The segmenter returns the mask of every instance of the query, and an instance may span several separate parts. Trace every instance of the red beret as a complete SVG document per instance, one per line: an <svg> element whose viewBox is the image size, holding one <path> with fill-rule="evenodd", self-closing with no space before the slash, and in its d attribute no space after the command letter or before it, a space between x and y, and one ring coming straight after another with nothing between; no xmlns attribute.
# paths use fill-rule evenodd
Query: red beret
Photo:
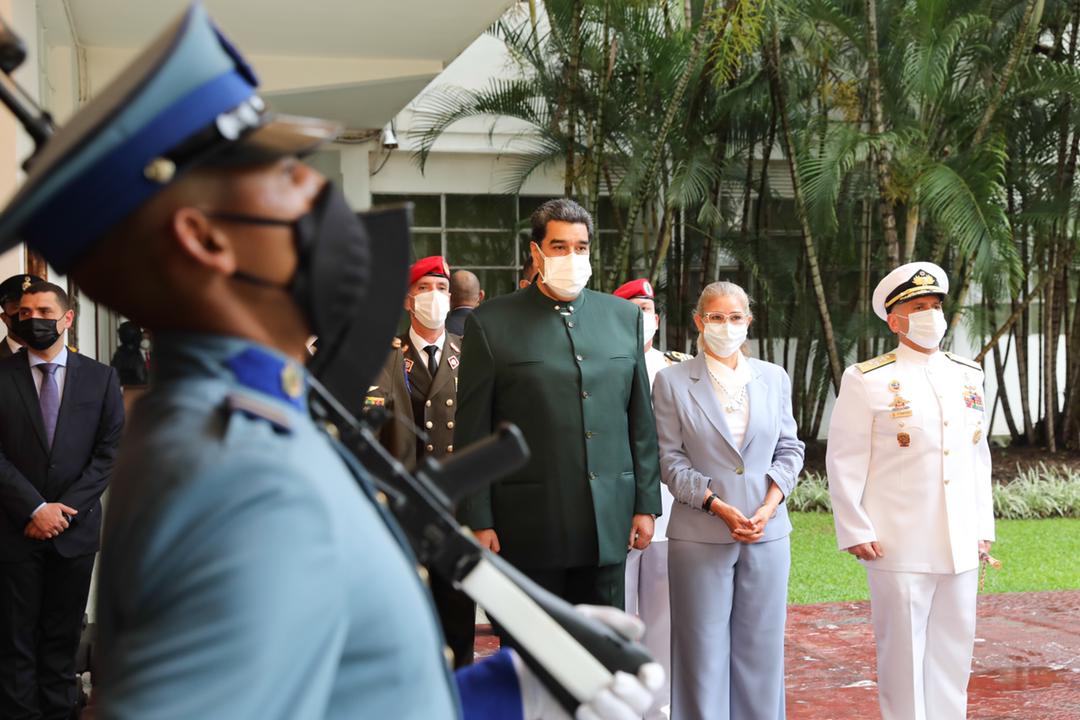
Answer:
<svg viewBox="0 0 1080 720"><path fill-rule="evenodd" d="M614 291L614 295L626 299L630 299L641 298L653 300L655 299L654 291L649 281L645 277L627 282Z"/></svg>
<svg viewBox="0 0 1080 720"><path fill-rule="evenodd" d="M442 277L449 279L450 275L450 270L448 264L442 256L429 256L415 262L410 268L409 281L410 287L421 278L428 275Z"/></svg>

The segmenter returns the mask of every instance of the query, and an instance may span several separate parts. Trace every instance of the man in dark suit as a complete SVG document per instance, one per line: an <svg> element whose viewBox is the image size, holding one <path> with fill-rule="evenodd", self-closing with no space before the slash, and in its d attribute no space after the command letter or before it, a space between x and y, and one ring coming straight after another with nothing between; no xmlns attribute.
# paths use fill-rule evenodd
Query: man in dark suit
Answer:
<svg viewBox="0 0 1080 720"><path fill-rule="evenodd" d="M484 300L485 294L476 275L468 270L458 270L453 273L450 282L451 310L446 319L446 326L447 332L459 336L463 335L465 321L468 315Z"/></svg>
<svg viewBox="0 0 1080 720"><path fill-rule="evenodd" d="M36 276L27 274L21 274L7 278L0 286L0 320L6 328L7 335L0 344L0 360L9 357L22 349L22 342L13 331L12 326L18 320L19 304L23 291L33 283L42 280Z"/></svg>
<svg viewBox="0 0 1080 720"><path fill-rule="evenodd" d="M117 374L113 369L68 350L64 344L64 331L71 327L75 316L63 288L41 281L28 285L21 299L16 331L25 342L27 351L0 361L0 668L0 717L10 720L25 718L69 718L76 696L74 665L101 525L100 497L108 484L123 425L123 407Z"/></svg>
<svg viewBox="0 0 1080 720"><path fill-rule="evenodd" d="M588 256L593 222L586 210L564 198L544 203L532 216L532 254L539 276L529 288L487 301L468 316L462 356L455 446L462 448L490 434L499 422L508 421L521 427L532 454L524 468L467 501L458 514L463 524L472 528L482 544L503 555L541 585L571 602L624 606L624 567L628 545L644 550L652 537L654 516L661 512L657 442L645 362L641 310L620 298L584 289L592 270Z"/></svg>

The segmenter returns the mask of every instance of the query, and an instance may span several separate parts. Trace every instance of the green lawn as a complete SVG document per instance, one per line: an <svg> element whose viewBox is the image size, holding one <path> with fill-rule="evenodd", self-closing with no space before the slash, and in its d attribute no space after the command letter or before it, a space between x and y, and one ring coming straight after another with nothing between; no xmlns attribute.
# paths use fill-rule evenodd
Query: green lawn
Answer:
<svg viewBox="0 0 1080 720"><path fill-rule="evenodd" d="M1032 520L998 520L996 525L997 539L992 554L1004 564L1000 570L988 569L984 592L1004 592L1073 589L1080 589L1080 519L1055 518ZM831 514L825 513L792 513L792 564L788 602L798 604L868 599L864 569L852 556L837 550Z"/></svg>

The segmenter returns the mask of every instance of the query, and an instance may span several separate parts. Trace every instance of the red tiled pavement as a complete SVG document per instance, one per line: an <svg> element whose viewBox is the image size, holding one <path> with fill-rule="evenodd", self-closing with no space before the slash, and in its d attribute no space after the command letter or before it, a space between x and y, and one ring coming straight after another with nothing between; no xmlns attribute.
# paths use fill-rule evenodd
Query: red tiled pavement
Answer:
<svg viewBox="0 0 1080 720"><path fill-rule="evenodd" d="M979 616L973 672L969 692L969 718L981 720L1015 719L1030 720L1080 720L1080 590L1076 591L987 595L979 597ZM787 634L787 671L788 717L792 720L872 720L879 717L876 700L874 649L868 602L790 606ZM489 654L499 646L488 626L478 626L477 657Z"/></svg>

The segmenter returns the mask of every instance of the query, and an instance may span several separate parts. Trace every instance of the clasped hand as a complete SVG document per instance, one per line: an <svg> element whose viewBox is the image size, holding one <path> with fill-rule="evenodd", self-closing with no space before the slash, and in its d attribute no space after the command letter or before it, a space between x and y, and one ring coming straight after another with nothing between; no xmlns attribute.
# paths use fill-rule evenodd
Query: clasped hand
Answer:
<svg viewBox="0 0 1080 720"><path fill-rule="evenodd" d="M24 535L32 539L41 540L46 540L56 537L69 527L69 521L66 516L73 517L78 514L78 511L62 503L48 503L35 513L24 529Z"/></svg>
<svg viewBox="0 0 1080 720"><path fill-rule="evenodd" d="M775 511L775 508L767 504L762 506L749 518L733 505L716 501L713 506L713 513L719 516L728 527L734 540L748 544L757 542L763 537L767 523Z"/></svg>

